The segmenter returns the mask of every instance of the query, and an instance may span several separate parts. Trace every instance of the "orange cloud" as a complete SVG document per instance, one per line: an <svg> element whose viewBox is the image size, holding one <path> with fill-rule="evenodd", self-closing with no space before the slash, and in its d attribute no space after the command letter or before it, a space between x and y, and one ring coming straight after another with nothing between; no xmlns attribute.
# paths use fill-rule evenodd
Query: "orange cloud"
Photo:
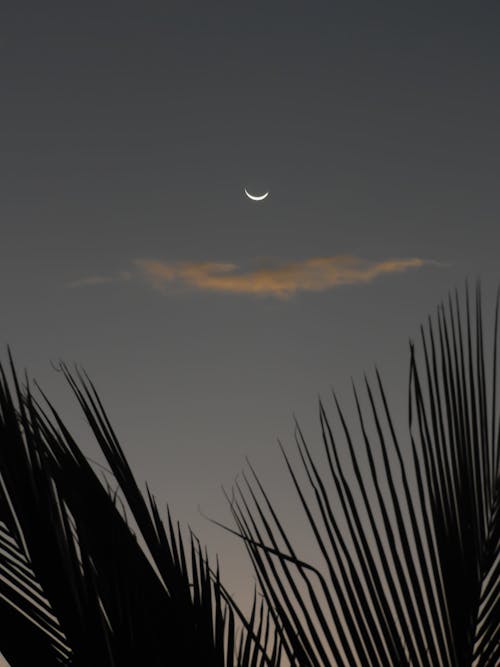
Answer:
<svg viewBox="0 0 500 667"><path fill-rule="evenodd" d="M167 262L150 259L141 259L133 262L142 276L153 288L162 289L174 287L190 288L204 291L271 296L282 298L287 298L301 291L323 291L347 284L368 283L380 275L399 273L414 268L418 268L431 262L418 258L402 259L391 259L377 262L365 260L352 256L335 256L331 257L319 257L296 261L269 261L245 270L232 263L179 261L181 262Z"/></svg>

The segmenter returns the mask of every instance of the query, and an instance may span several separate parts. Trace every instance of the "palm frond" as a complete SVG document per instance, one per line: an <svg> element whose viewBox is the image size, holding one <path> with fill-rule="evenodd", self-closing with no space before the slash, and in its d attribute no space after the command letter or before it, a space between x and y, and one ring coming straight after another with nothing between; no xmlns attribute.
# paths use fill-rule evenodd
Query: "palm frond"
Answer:
<svg viewBox="0 0 500 667"><path fill-rule="evenodd" d="M500 660L499 625L499 451L500 435L497 400L498 297L495 313L493 344L487 348L484 339L480 293L478 288L473 314L467 292L464 313L457 295L439 308L435 321L422 330L422 360L410 345L409 432L406 439L397 434L379 372L374 385L364 378L366 408L354 387L354 401L359 430L356 438L335 395L336 428L320 401L319 414L325 459L314 456L297 424L295 438L300 465L293 464L283 448L283 456L318 549L318 565L301 561L254 469L242 485L236 485L230 503L238 533L244 540L291 665L319 667L329 665L411 665L415 667L494 665Z"/></svg>
<svg viewBox="0 0 500 667"><path fill-rule="evenodd" d="M251 466L228 498L238 534L245 541L260 587L248 618L242 613L221 581L218 565L213 569L205 550L192 533L187 539L168 511L164 522L151 492L141 493L93 384L84 374L61 368L110 467L113 483L102 483L49 400L42 408L26 379L22 387L11 360L11 382L0 366L0 620L3 629L0 648L13 667L35 664L112 667L128 664L202 664L226 667L277 667L285 662L294 667L345 665L446 667L495 666L499 661L500 428L497 384L498 296L491 348L484 338L480 289L472 306L467 292L464 307L455 292L421 331L421 348L410 345L409 430L406 438L397 433L380 375L364 383L364 397L353 388L358 433L334 394L335 422L320 401L319 408L323 459L314 454L297 423L295 432L298 466L280 444L286 465L318 550L318 564L301 559L258 476Z"/></svg>
<svg viewBox="0 0 500 667"><path fill-rule="evenodd" d="M35 399L27 381L22 388L11 362L13 390L0 367L0 617L2 621L1 650L12 667L36 664L86 666L93 664L112 667L131 664L208 664L223 667L278 664L279 652L269 658L264 647L272 642L269 636L269 620L263 617L246 619L221 584L219 572L210 566L207 554L192 534L186 542L169 513L164 524L153 496L140 491L92 383L78 372L73 376L64 365L61 369L75 394L112 471L117 489L102 483L52 405L48 401L45 409ZM130 526L127 509L135 525Z"/></svg>

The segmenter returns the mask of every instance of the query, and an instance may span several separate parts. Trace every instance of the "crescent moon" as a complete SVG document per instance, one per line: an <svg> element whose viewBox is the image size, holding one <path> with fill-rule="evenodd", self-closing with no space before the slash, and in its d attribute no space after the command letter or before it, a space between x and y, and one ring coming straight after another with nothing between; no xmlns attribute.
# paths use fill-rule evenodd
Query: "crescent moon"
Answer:
<svg viewBox="0 0 500 667"><path fill-rule="evenodd" d="M246 188L245 186L244 191L245 193L248 198L254 201L261 201L265 199L266 199L269 194L269 191L264 194L259 196L250 194Z"/></svg>

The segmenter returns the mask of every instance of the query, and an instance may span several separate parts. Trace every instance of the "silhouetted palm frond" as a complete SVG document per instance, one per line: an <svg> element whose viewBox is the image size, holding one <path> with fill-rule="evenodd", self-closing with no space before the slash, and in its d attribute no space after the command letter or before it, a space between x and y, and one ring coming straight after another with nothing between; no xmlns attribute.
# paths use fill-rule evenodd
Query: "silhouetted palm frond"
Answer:
<svg viewBox="0 0 500 667"><path fill-rule="evenodd" d="M422 329L421 353L411 344L409 395L409 432L406 438L397 435L378 371L374 385L365 379L366 408L355 388L354 403L359 429L356 437L335 395L336 424L320 401L319 412L324 458L314 456L297 423L296 440L300 466L296 466L282 447L284 458L319 552L319 562L313 565L300 558L253 467L229 499L239 534L245 540L264 597L246 618L231 598L195 535L186 540L168 512L163 522L153 496L140 491L91 381L61 366L111 469L114 488L102 483L50 402L42 409L27 383L21 387L11 360L11 382L0 367L0 648L12 666L55 665L118 667L131 664L278 667L282 658L294 667L350 666L493 667L499 662L500 431L497 378L498 298L491 349L484 341L480 295L478 291L473 313L467 296L462 313L457 296L439 307L435 322Z"/></svg>
<svg viewBox="0 0 500 667"><path fill-rule="evenodd" d="M230 503L239 533L244 539L266 599L280 632L290 664L302 667L335 665L408 666L492 667L500 662L499 527L500 486L499 475L500 439L497 380L498 298L495 314L493 345L486 347L484 337L479 289L473 314L467 293L464 314L457 296L439 307L435 323L422 330L422 358L418 361L415 347L411 346L409 398L409 435L405 439L397 435L379 373L374 388L365 377L367 408L363 409L357 389L353 389L360 434L355 437L342 408L334 395L338 427L334 427L321 401L319 412L325 459L314 457L297 424L296 442L301 465L297 468L282 447L286 463L319 552L319 563L314 566L300 559L255 471L235 487Z"/></svg>
<svg viewBox="0 0 500 667"><path fill-rule="evenodd" d="M27 384L21 388L11 360L13 391L0 367L0 618L1 626L0 649L12 667L61 664L82 667L136 665L217 665L221 667L261 667L279 664L280 647L266 611L262 608L247 620L221 585L218 569L210 568L208 556L193 535L186 544L179 528L168 514L166 524L161 520L154 497L148 492L146 499L140 491L95 390L87 378L61 367L81 406L112 471L118 489L103 485L53 407L42 409ZM134 531L127 521L126 507L134 524Z"/></svg>

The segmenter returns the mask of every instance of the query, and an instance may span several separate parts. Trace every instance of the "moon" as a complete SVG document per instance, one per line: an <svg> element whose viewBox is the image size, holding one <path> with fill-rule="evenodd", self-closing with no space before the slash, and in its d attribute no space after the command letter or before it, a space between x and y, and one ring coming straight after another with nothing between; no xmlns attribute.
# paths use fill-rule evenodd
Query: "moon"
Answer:
<svg viewBox="0 0 500 667"><path fill-rule="evenodd" d="M260 195L254 195L250 194L246 188L245 186L244 191L245 193L248 198L254 201L261 201L267 198L269 194L269 192L264 193L266 194Z"/></svg>

